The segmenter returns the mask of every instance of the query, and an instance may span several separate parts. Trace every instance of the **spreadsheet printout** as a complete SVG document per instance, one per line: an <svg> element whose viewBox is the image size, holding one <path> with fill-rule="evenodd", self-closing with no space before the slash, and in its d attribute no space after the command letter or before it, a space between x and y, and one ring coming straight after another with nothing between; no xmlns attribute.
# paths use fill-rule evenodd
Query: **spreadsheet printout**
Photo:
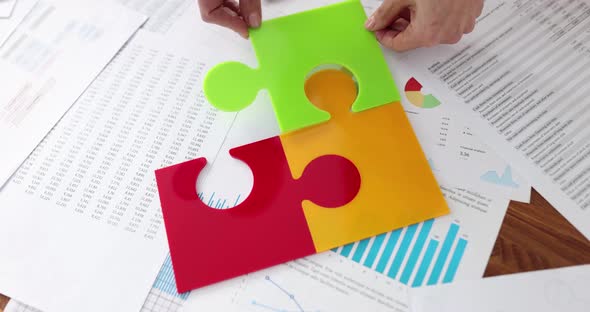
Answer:
<svg viewBox="0 0 590 312"><path fill-rule="evenodd" d="M27 16L23 22L0 49L0 84L3 90L0 94L0 146L10 147L2 151L2 163L0 163L0 187L4 184L49 131L84 91L126 42L144 22L146 18L111 1L98 2L87 0L57 0L39 2Z"/></svg>
<svg viewBox="0 0 590 312"><path fill-rule="evenodd" d="M155 169L202 156L214 159L236 114L219 113L206 102L201 89L203 73L213 64L195 50L186 51L181 47L167 45L165 38L142 31L121 51L28 158L0 194L0 221L0 242L4 246L0 260L0 292L44 311L140 311L167 253L164 228L154 175ZM96 295L104 299L97 302ZM12 239L17 234L20 240Z"/></svg>

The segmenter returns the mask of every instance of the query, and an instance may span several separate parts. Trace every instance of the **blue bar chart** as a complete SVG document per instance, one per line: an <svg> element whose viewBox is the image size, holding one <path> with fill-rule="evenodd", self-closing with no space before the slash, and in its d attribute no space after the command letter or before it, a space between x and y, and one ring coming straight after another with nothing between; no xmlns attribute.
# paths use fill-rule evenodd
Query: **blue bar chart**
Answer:
<svg viewBox="0 0 590 312"><path fill-rule="evenodd" d="M241 195L237 195L236 199L234 200L229 200L225 198L221 198L217 197L215 192L210 193L212 194L206 195L202 192L200 192L199 194L198 192L198 197L206 204L210 207L220 209L225 209L237 206L237 205L240 201Z"/></svg>
<svg viewBox="0 0 590 312"><path fill-rule="evenodd" d="M157 277L153 287L162 291L168 294L182 299L182 300L186 300L188 298L189 292L181 294L177 293L176 283L173 271L171 262L170 255L168 255Z"/></svg>
<svg viewBox="0 0 590 312"><path fill-rule="evenodd" d="M460 267L462 258L468 246L468 240L466 235L462 235L460 222L456 220L452 222L443 222L437 225L437 220L432 219L423 222L357 242L349 244L332 250L342 256L409 286L416 287L452 282ZM438 232L433 231L434 227L438 227Z"/></svg>

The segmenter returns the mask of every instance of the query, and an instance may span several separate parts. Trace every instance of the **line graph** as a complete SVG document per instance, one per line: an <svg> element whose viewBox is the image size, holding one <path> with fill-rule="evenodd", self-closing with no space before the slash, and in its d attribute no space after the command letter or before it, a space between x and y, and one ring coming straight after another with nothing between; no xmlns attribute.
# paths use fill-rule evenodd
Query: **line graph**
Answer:
<svg viewBox="0 0 590 312"><path fill-rule="evenodd" d="M305 310L302 305L298 300L294 293L291 292L272 279L269 275L265 275L264 280L275 289L285 296L281 296L289 301L286 305L290 305L292 308L278 308L272 305L264 303L259 300L252 300L251 303L253 306L257 307L262 310L270 311L275 312L319 312L319 310Z"/></svg>

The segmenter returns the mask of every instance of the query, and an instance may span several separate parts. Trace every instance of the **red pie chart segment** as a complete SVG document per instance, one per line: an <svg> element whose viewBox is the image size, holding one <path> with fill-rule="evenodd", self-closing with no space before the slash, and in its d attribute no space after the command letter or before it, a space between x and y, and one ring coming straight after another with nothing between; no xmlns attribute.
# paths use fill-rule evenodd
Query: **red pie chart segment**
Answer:
<svg viewBox="0 0 590 312"><path fill-rule="evenodd" d="M405 89L406 92L413 91L421 91L422 87L423 87L414 77L410 78L406 84Z"/></svg>

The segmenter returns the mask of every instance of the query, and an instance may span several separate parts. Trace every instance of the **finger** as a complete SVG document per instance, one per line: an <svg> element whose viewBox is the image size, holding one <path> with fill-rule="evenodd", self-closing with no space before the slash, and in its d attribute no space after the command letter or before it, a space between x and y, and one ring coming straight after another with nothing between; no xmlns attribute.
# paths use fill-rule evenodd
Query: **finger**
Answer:
<svg viewBox="0 0 590 312"><path fill-rule="evenodd" d="M461 39L463 35L463 32L456 31L458 32L450 32L443 37L441 37L440 41L434 44L442 43L443 44L453 44L458 43Z"/></svg>
<svg viewBox="0 0 590 312"><path fill-rule="evenodd" d="M242 0L239 2L240 8L240 12L249 26L254 28L258 28L261 23L261 0Z"/></svg>
<svg viewBox="0 0 590 312"><path fill-rule="evenodd" d="M392 23L399 18L400 14L412 3L412 0L385 0L381 5L371 16L366 22L365 27L369 30L374 31L384 29Z"/></svg>
<svg viewBox="0 0 590 312"><path fill-rule="evenodd" d="M453 44L458 42L461 38L463 34L463 31L457 30L461 28L457 27L451 28L442 26L437 36L433 36L427 37L424 41L424 46L432 46L440 44Z"/></svg>
<svg viewBox="0 0 590 312"><path fill-rule="evenodd" d="M198 0L198 5L203 19L206 19L206 16L211 12L223 6L228 2L232 2L233 1L215 0ZM231 3L230 6L231 8Z"/></svg>
<svg viewBox="0 0 590 312"><path fill-rule="evenodd" d="M394 29L382 29L384 30L379 30L375 32L378 41L385 46L389 48L390 48L389 43L392 39L394 37L398 35L401 31Z"/></svg>
<svg viewBox="0 0 590 312"><path fill-rule="evenodd" d="M470 33L474 30L476 22L474 19L470 19L472 20L467 21L465 26L464 27L463 33L465 34L469 34Z"/></svg>
<svg viewBox="0 0 590 312"><path fill-rule="evenodd" d="M248 27L245 21L239 16L237 12L226 6L221 5L209 11L205 10L201 10L202 19L206 22L229 28L233 30L245 38L248 38Z"/></svg>
<svg viewBox="0 0 590 312"><path fill-rule="evenodd" d="M476 0L478 1L474 1L473 16L467 22L465 27L464 28L464 33L467 34L472 32L475 28L477 21L478 18L481 14L483 10L484 4L483 0Z"/></svg>
<svg viewBox="0 0 590 312"><path fill-rule="evenodd" d="M240 15L240 10L238 2L234 0L225 0L224 2L223 0L223 5L224 5L234 11L239 15Z"/></svg>
<svg viewBox="0 0 590 312"><path fill-rule="evenodd" d="M480 16L483 10L484 6L484 1L482 0L476 0L475 3L475 10L476 18Z"/></svg>
<svg viewBox="0 0 590 312"><path fill-rule="evenodd" d="M408 20L404 18L400 18L394 22L389 28L396 31L401 32L405 30L410 24L409 20Z"/></svg>
<svg viewBox="0 0 590 312"><path fill-rule="evenodd" d="M468 27L468 19L464 19L464 22L458 23L454 21L450 20L445 23L439 28L438 35L438 40L430 43L432 45L441 43L444 44L454 44L459 42L463 36Z"/></svg>
<svg viewBox="0 0 590 312"><path fill-rule="evenodd" d="M401 11L399 15L400 18L404 19L409 22L411 21L411 10L407 7Z"/></svg>
<svg viewBox="0 0 590 312"><path fill-rule="evenodd" d="M379 31L376 34L378 41L384 46L395 51L402 52L421 47L423 46L423 42L422 38L418 35L411 24L402 31L395 30L391 29Z"/></svg>

